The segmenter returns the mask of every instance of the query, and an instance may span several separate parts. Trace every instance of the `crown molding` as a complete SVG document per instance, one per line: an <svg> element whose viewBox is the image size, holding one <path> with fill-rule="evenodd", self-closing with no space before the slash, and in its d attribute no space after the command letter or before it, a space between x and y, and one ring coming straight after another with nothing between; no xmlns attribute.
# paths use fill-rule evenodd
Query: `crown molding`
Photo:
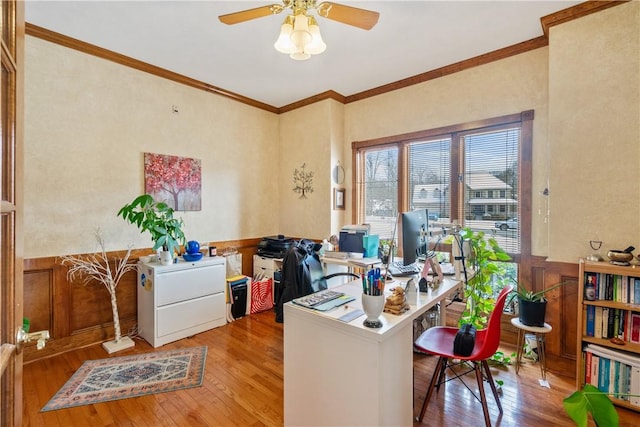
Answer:
<svg viewBox="0 0 640 427"><path fill-rule="evenodd" d="M26 22L26 34L47 41L91 55L164 78L198 89L228 98L268 111L275 113L279 113L278 108L270 105L206 83L170 71L138 60L61 34Z"/></svg>
<svg viewBox="0 0 640 427"><path fill-rule="evenodd" d="M626 3L630 0L603 1L599 0L589 0L569 8L564 9L549 15L540 18L544 36L548 38L549 34L549 29L553 26L561 24L590 14L598 12L611 7Z"/></svg>
<svg viewBox="0 0 640 427"><path fill-rule="evenodd" d="M625 3L631 0L606 1L590 0L546 16L540 19L544 35L539 37L423 73L351 95L345 96L332 90L326 91L281 107L276 107L244 96L126 56L61 34L26 22L26 34L66 47L164 78L201 90L228 98L272 113L281 114L324 100L332 99L344 104L358 101L404 88L512 56L543 47L548 45L548 36L550 27L560 24Z"/></svg>

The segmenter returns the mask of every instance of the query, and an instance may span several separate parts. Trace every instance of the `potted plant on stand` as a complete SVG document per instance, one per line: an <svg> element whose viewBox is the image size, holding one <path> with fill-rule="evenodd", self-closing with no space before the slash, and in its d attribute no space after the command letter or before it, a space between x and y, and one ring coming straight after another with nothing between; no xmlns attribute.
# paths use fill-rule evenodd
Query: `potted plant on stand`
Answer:
<svg viewBox="0 0 640 427"><path fill-rule="evenodd" d="M137 226L141 232L148 231L154 243L153 250L164 249L161 253L161 263L166 264L171 264L175 253L178 248L186 242L185 236L182 230L183 223L182 219L172 217L175 211L164 202L156 202L151 195L145 194L139 196L130 203L122 207L117 215L122 217L127 221Z"/></svg>
<svg viewBox="0 0 640 427"><path fill-rule="evenodd" d="M113 341L103 342L103 347L109 354L135 346L134 343L128 336L121 335L116 293L116 289L121 278L128 272L135 269L137 265L128 262L131 252L131 247L129 247L124 257L115 259L115 268L112 268L106 252L104 240L98 228L94 234L101 249L100 253L83 256L63 256L61 264L69 266L67 274L68 279L72 281L79 276L85 285L95 281L102 283L110 294L115 337Z"/></svg>
<svg viewBox="0 0 640 427"><path fill-rule="evenodd" d="M540 291L534 292L526 289L522 284L518 282L514 292L510 297L510 301L517 297L518 305L519 319L522 324L529 326L543 327L545 322L547 300L544 294L570 282L561 282Z"/></svg>

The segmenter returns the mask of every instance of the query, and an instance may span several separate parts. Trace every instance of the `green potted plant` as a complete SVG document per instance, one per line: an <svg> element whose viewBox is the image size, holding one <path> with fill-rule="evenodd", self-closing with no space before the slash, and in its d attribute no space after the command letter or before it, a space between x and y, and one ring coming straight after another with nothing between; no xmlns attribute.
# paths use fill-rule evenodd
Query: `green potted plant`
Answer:
<svg viewBox="0 0 640 427"><path fill-rule="evenodd" d="M499 282L505 283L508 279L501 263L511 260L510 256L502 249L495 239L491 237L487 238L482 231L475 231L465 228L460 231L460 238L468 242L471 249L471 254L465 254L468 258L469 273L471 277L467 279L464 288L464 297L466 301L466 305L458 324L471 323L478 329L484 328L493 309L495 304L494 291L494 285L501 287Z"/></svg>
<svg viewBox="0 0 640 427"><path fill-rule="evenodd" d="M519 311L519 319L522 324L529 326L535 326L540 327L544 326L546 311L546 306L547 300L545 296L546 293L570 282L561 282L540 291L534 292L525 288L522 283L517 282L514 292L511 295L509 301L517 298Z"/></svg>
<svg viewBox="0 0 640 427"><path fill-rule="evenodd" d="M186 243L185 235L182 230L183 223L182 219L174 218L174 210L164 202L156 202L151 195L145 194L136 198L130 203L123 206L119 211L117 215L129 222L136 225L142 232L148 231L154 244L153 249L155 251L161 248L169 255L163 255L167 258L162 259L163 254L161 254L161 261L166 264L171 263L175 252L180 246Z"/></svg>

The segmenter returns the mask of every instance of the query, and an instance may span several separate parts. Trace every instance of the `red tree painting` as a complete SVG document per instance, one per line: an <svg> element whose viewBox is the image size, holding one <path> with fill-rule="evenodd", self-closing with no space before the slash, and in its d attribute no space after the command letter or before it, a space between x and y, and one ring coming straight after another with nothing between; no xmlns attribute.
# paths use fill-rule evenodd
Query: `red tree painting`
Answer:
<svg viewBox="0 0 640 427"><path fill-rule="evenodd" d="M176 211L201 210L201 161L197 159L149 153L144 153L145 192L153 196L155 200L164 201Z"/></svg>

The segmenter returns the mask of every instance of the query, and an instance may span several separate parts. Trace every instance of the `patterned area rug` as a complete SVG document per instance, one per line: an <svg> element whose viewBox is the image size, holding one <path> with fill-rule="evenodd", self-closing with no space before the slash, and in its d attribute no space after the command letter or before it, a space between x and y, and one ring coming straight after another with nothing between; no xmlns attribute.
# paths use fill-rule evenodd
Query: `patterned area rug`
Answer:
<svg viewBox="0 0 640 427"><path fill-rule="evenodd" d="M85 361L67 382L41 410L42 412L115 400L201 386L203 379L207 347L198 347L95 360Z"/></svg>

